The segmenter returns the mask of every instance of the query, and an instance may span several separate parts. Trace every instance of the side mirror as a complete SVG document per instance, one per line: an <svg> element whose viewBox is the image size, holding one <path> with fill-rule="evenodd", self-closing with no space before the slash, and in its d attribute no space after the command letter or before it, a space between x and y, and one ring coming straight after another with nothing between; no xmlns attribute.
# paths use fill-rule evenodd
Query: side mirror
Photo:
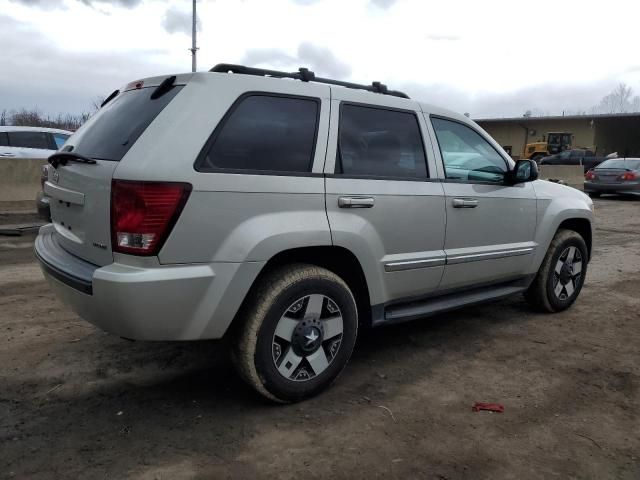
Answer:
<svg viewBox="0 0 640 480"><path fill-rule="evenodd" d="M532 160L517 160L515 166L506 176L508 183L513 184L528 182L538 179L539 175L538 166L536 162Z"/></svg>

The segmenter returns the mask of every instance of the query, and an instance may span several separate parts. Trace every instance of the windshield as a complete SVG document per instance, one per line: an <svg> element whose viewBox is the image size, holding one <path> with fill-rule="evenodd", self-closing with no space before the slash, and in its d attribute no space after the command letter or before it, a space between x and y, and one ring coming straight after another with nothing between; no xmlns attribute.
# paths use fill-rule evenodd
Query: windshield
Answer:
<svg viewBox="0 0 640 480"><path fill-rule="evenodd" d="M606 160L596 167L596 169L623 169L640 170L640 159L610 159Z"/></svg>
<svg viewBox="0 0 640 480"><path fill-rule="evenodd" d="M73 147L73 152L95 159L116 161L120 161L145 130L162 110L166 107L182 88L182 86L175 86L166 93L155 99L150 99L156 87L129 90L122 93L108 103L91 119L81 128L82 135L79 136L77 142L72 138L65 148Z"/></svg>

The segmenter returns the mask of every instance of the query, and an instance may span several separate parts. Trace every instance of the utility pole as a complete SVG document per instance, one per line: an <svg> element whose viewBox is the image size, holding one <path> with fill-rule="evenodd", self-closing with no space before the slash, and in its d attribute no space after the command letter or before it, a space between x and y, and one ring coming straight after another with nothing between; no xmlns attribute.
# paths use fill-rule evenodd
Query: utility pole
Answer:
<svg viewBox="0 0 640 480"><path fill-rule="evenodd" d="M197 36L196 21L197 17L196 10L196 0L193 0L192 5L193 3L192 13L193 11L192 18L192 46L190 50L192 54L192 72L196 72L197 64L196 54L198 49L196 45L196 34Z"/></svg>

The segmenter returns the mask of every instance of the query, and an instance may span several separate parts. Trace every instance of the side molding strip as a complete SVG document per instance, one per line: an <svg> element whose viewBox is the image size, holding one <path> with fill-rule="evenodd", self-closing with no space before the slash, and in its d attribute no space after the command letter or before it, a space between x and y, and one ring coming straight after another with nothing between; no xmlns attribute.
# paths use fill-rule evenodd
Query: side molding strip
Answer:
<svg viewBox="0 0 640 480"><path fill-rule="evenodd" d="M527 247L523 248L493 252L487 252L472 254L466 254L455 256L448 256L446 262L448 264L457 264L477 261L491 259L505 258L515 256L528 255L534 251L534 247Z"/></svg>
<svg viewBox="0 0 640 480"><path fill-rule="evenodd" d="M429 259L416 260L393 262L385 264L384 268L386 272L392 272L409 270L414 269L441 266L445 265L446 261L445 258L435 258Z"/></svg>

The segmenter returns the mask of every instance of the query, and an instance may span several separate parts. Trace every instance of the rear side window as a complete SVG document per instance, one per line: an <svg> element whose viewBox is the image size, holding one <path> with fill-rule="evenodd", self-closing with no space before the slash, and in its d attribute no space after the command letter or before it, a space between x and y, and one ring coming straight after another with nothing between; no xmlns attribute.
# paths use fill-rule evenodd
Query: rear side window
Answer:
<svg viewBox="0 0 640 480"><path fill-rule="evenodd" d="M418 121L414 113L355 105L343 104L341 108L338 156L336 167L336 174L397 178L427 178L426 158Z"/></svg>
<svg viewBox="0 0 640 480"><path fill-rule="evenodd" d="M239 170L288 172L310 172L314 154L319 111L319 100L313 99L251 94L236 102L214 133L205 154L196 164L196 171Z"/></svg>
<svg viewBox="0 0 640 480"><path fill-rule="evenodd" d="M77 143L67 145L65 149L73 147L73 152L95 159L115 161L120 161L140 136L157 116L181 90L183 86L175 86L155 100L150 98L157 87L151 87L126 91L120 94L108 103L91 119L81 128L82 135L78 137Z"/></svg>
<svg viewBox="0 0 640 480"><path fill-rule="evenodd" d="M0 146L9 146L8 139L8 134L5 132L0 132Z"/></svg>
<svg viewBox="0 0 640 480"><path fill-rule="evenodd" d="M52 149L52 146L50 142L50 134L45 132L39 132L28 131L24 132L8 132L10 146L15 147L42 149Z"/></svg>

